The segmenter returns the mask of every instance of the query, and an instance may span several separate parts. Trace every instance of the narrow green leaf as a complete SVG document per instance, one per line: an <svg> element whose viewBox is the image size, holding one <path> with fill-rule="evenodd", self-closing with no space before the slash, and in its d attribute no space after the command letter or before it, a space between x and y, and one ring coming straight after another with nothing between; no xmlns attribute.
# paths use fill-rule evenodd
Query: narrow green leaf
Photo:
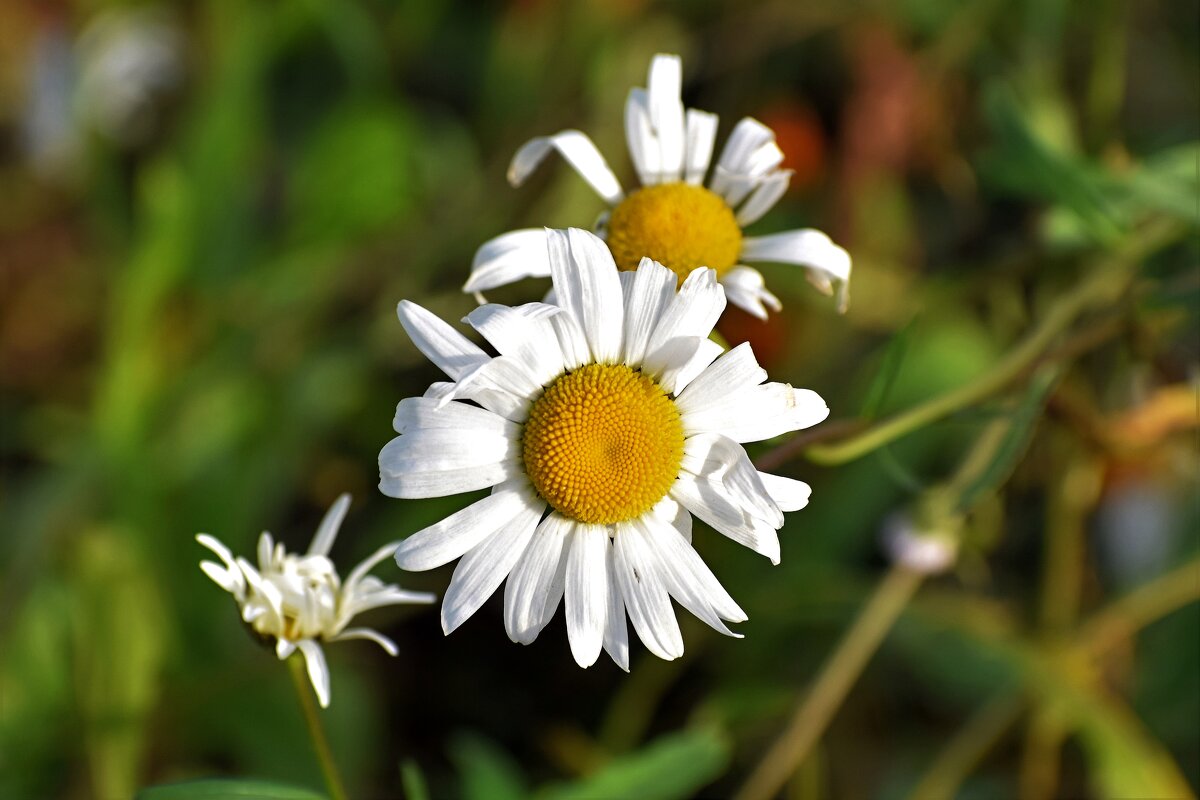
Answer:
<svg viewBox="0 0 1200 800"><path fill-rule="evenodd" d="M671 800L690 797L721 774L728 765L730 754L728 741L717 731L706 729L663 736L639 751L610 763L599 772L569 786L551 788L538 795L545 800L593 800L597 798L638 798L642 800Z"/></svg>
<svg viewBox="0 0 1200 800"><path fill-rule="evenodd" d="M997 149L985 155L980 164L981 171L990 183L1007 190L1023 194L1031 194L1062 205L1075 213L1093 238L1102 243L1111 243L1121 235L1121 223L1110 203L1084 165L1068 154L1057 152L1034 131L1028 122L1029 114L1011 86L997 83L991 86L984 96L984 109L999 145Z"/></svg>
<svg viewBox="0 0 1200 800"><path fill-rule="evenodd" d="M1011 421L991 463L976 479L965 487L957 503L958 510L964 513L970 510L984 494L996 488L1007 479L1027 447L1047 399L1061 371L1056 365L1038 370L1030 382L1017 408L1012 412Z"/></svg>
<svg viewBox="0 0 1200 800"><path fill-rule="evenodd" d="M308 789L273 782L251 779L204 779L162 785L144 788L135 795L135 800L232 800L236 798L251 798L255 800L327 800L326 796Z"/></svg>
<svg viewBox="0 0 1200 800"><path fill-rule="evenodd" d="M417 762L412 759L405 759L401 765L401 778L406 800L429 800L430 797L427 784L423 772Z"/></svg>
<svg viewBox="0 0 1200 800"><path fill-rule="evenodd" d="M878 416L887 400L907 353L910 334L913 328L915 318L904 325L892 338L886 347L880 367L866 393L860 413L860 417L865 420L871 420Z"/></svg>

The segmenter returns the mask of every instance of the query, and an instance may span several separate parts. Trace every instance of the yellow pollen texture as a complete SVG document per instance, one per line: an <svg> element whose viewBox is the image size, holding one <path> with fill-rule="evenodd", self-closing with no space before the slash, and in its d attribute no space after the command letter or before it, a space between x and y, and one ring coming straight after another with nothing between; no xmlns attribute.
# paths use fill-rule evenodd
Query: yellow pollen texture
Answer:
<svg viewBox="0 0 1200 800"><path fill-rule="evenodd" d="M635 270L643 257L649 257L669 268L682 280L697 267L709 267L721 274L738 262L742 244L742 233L733 212L721 197L703 187L684 183L671 183L645 187L630 195L613 210L608 223L607 242L620 270Z"/></svg>
<svg viewBox="0 0 1200 800"><path fill-rule="evenodd" d="M523 433L523 455L526 471L535 489L549 504L564 515L585 523L606 524L632 519L649 510L664 497L678 475L682 458L684 437L680 415L672 399L651 379L625 365L589 364L556 379L532 405Z"/></svg>

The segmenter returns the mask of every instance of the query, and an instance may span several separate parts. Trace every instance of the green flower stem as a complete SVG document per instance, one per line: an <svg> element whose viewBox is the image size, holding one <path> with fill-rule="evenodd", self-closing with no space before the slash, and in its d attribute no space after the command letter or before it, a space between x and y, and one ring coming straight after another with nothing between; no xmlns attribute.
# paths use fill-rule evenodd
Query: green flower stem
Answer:
<svg viewBox="0 0 1200 800"><path fill-rule="evenodd" d="M322 725L314 695L308 681L304 660L298 652L287 658L287 663L309 733L330 795L333 800L349 800Z"/></svg>
<svg viewBox="0 0 1200 800"><path fill-rule="evenodd" d="M1005 693L990 700L977 711L939 753L930 767L909 795L909 800L950 800L956 796L961 785L985 756L1017 720L1027 701L1020 693Z"/></svg>
<svg viewBox="0 0 1200 800"><path fill-rule="evenodd" d="M1200 599L1200 558L1195 558L1134 590L1094 615L1082 626L1079 642L1094 655L1102 655L1116 644L1132 635L1142 628L1175 611Z"/></svg>
<svg viewBox="0 0 1200 800"><path fill-rule="evenodd" d="M810 693L798 708L790 723L764 757L736 796L736 800L768 800L776 795L817 742L858 677L922 582L923 575L901 566L895 566L889 571L820 673Z"/></svg>
<svg viewBox="0 0 1200 800"><path fill-rule="evenodd" d="M929 400L840 443L812 446L803 451L809 460L823 465L835 465L852 461L928 424L987 399L1031 368L1056 339L1084 312L1116 301L1127 288L1140 261L1163 246L1175 240L1183 229L1171 220L1149 226L1133 238L1106 263L1093 270L1082 284L1059 297L1033 331L991 369L973 381Z"/></svg>
<svg viewBox="0 0 1200 800"><path fill-rule="evenodd" d="M736 800L768 800L776 794L810 753L866 665L922 583L924 575L897 564L888 572L824 666L808 696L797 709L790 723L744 784ZM978 437L953 474L943 485L929 490L926 498L944 510L955 508L963 492L990 468L1004 442L1011 420L1006 418L994 422Z"/></svg>

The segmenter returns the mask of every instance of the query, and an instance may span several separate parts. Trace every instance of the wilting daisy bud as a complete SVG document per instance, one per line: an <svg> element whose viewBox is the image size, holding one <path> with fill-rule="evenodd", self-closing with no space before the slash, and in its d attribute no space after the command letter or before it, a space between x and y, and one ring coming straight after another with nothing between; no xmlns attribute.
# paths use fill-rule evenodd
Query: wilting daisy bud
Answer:
<svg viewBox="0 0 1200 800"><path fill-rule="evenodd" d="M281 661L298 649L305 659L307 671L321 706L327 708L330 698L330 677L320 642L365 638L377 643L391 655L397 655L397 648L389 638L370 628L346 628L352 618L364 611L387 605L407 603L432 603L436 597L427 593L405 591L366 573L395 552L396 543L384 546L356 567L343 584L328 555L350 504L350 495L344 494L337 499L323 519L306 555L290 554L265 531L258 541L258 569L241 557L234 558L229 549L208 534L198 534L196 540L214 552L223 564L203 560L199 566L212 580L232 595L239 605L243 620L258 636L274 641L276 654Z"/></svg>
<svg viewBox="0 0 1200 800"><path fill-rule="evenodd" d="M913 516L906 512L896 512L886 519L882 533L883 545L892 561L920 574L929 575L939 574L953 567L957 558L960 538L958 529L955 525L919 524Z"/></svg>
<svg viewBox="0 0 1200 800"><path fill-rule="evenodd" d="M166 15L154 7L111 11L98 16L79 38L80 76L78 101L86 123L104 137L121 146L132 147L144 144L162 125L165 101L181 87L185 74L184 50L185 42L182 30Z"/></svg>
<svg viewBox="0 0 1200 800"><path fill-rule="evenodd" d="M657 55L650 65L647 89L632 88L625 107L625 126L629 152L642 186L627 196L595 144L584 134L574 129L528 141L514 156L507 178L518 187L553 150L561 154L612 209L597 226L620 270L634 271L645 256L669 268L681 282L697 267L712 268L731 303L761 318L781 307L778 298L765 288L763 275L745 262L773 262L803 266L810 282L827 295L837 290L839 310L845 310L851 267L850 255L817 229L801 229L758 237L744 236L743 229L760 219L785 194L792 171L780 168L784 158L771 130L753 118L743 118L735 127L709 176L718 122L716 114L684 108L681 98L681 62L678 56ZM477 293L527 277L551 275L540 230L517 230L488 241L477 252L464 292Z"/></svg>
<svg viewBox="0 0 1200 800"><path fill-rule="evenodd" d="M395 555L401 568L429 570L460 558L441 608L447 634L466 621L505 580L505 625L512 640L527 644L535 639L563 600L571 649L580 666L592 665L603 647L623 669L629 664L626 612L647 648L666 660L682 655L683 645L671 598L720 632L735 636L724 623L747 618L692 548L692 515L777 564L783 513L804 507L810 488L800 481L757 472L741 445L817 424L829 411L816 393L767 380L747 344L726 352L708 337L726 302L713 270L697 269L676 292L676 273L646 258L635 272L618 272L602 240L576 229L542 234L558 306L536 303L515 307L484 305L466 319L500 353L492 357L422 307L406 301L399 305L400 320L418 348L452 379L398 405L394 422L398 436L380 452L381 491L399 498L435 497L492 487L492 494L405 540Z"/></svg>

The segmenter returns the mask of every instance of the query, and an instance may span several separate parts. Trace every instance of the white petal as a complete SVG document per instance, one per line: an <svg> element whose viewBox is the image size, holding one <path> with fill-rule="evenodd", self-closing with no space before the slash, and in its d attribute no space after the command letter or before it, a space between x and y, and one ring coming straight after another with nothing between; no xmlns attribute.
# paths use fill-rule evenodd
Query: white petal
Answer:
<svg viewBox="0 0 1200 800"><path fill-rule="evenodd" d="M396 548L395 557L400 568L411 571L423 571L443 565L463 555L502 527L507 525L529 507L525 494L514 487L503 489L410 536Z"/></svg>
<svg viewBox="0 0 1200 800"><path fill-rule="evenodd" d="M628 95L625 108L625 128L628 147L631 159L642 185L646 186L658 183L658 177L661 173L661 155L653 129L649 108L648 92L641 88L632 88Z"/></svg>
<svg viewBox="0 0 1200 800"><path fill-rule="evenodd" d="M455 399L466 399L475 401L507 419L517 422L523 422L528 414L529 401L541 391L542 387L521 360L507 356L498 356L472 370L455 383L448 393L441 396L439 402L444 405Z"/></svg>
<svg viewBox="0 0 1200 800"><path fill-rule="evenodd" d="M736 215L736 222L743 228L757 221L778 202L786 192L792 174L792 170L780 170L772 173L761 181L738 211Z"/></svg>
<svg viewBox="0 0 1200 800"><path fill-rule="evenodd" d="M328 555L347 512L351 502L351 496L347 493L343 493L333 503L323 518L308 551L308 555Z"/></svg>
<svg viewBox="0 0 1200 800"><path fill-rule="evenodd" d="M380 547L371 555L355 566L343 583L343 594L353 594L357 589L358 585L366 576L369 571L389 557L393 557L401 542L391 542ZM414 599L409 599L404 602L431 602L432 595L421 593L405 593L414 595Z"/></svg>
<svg viewBox="0 0 1200 800"><path fill-rule="evenodd" d="M666 342L645 357L642 362L642 371L653 377L666 392L677 395L724 351L720 345L707 338L695 337L677 337Z"/></svg>
<svg viewBox="0 0 1200 800"><path fill-rule="evenodd" d="M306 639L297 643L305 659L308 674L321 708L328 708L330 701L330 675L323 652L319 644L312 640Z"/></svg>
<svg viewBox="0 0 1200 800"><path fill-rule="evenodd" d="M643 258L637 270L633 273L621 272L625 289L624 295L625 333L623 362L629 364L639 364L645 357L650 338L657 327L661 316L676 294L677 277L672 271L648 258Z"/></svg>
<svg viewBox="0 0 1200 800"><path fill-rule="evenodd" d="M748 617L721 585L691 545L678 536L674 529L651 516L641 520L644 534L669 592L676 600L698 618L721 633L738 638L743 638L727 628L722 619L738 622L745 621Z"/></svg>
<svg viewBox="0 0 1200 800"><path fill-rule="evenodd" d="M485 409L459 402L441 402L441 398L424 397L420 398L406 398L398 404L394 418L393 425L397 433L407 433L419 430L436 428L475 431L484 434L501 435L516 439L520 434L519 426L499 415Z"/></svg>
<svg viewBox="0 0 1200 800"><path fill-rule="evenodd" d="M520 495L524 504L516 516L500 527L497 531L467 553L457 565L445 594L441 610L443 632L448 635L475 613L503 582L526 549L546 504L527 490Z"/></svg>
<svg viewBox="0 0 1200 800"><path fill-rule="evenodd" d="M289 657L296 650L296 643L279 637L276 641L275 653L278 659L283 660Z"/></svg>
<svg viewBox="0 0 1200 800"><path fill-rule="evenodd" d="M685 435L713 432L720 433L737 442L759 441L812 426L825 419L830 411L820 396L810 390L796 389L786 384L773 382L731 393L724 398L697 411L686 412L683 416Z"/></svg>
<svg viewBox="0 0 1200 800"><path fill-rule="evenodd" d="M677 406L686 423L688 416L716 405L725 404L728 398L745 389L756 386L766 380L768 373L758 365L749 343L743 343L724 354L702 372L678 395Z"/></svg>
<svg viewBox="0 0 1200 800"><path fill-rule="evenodd" d="M565 582L565 611L569 641L573 656L580 666L586 668L594 664L602 648L607 610L609 581L606 554L610 543L606 526L577 524L569 538Z"/></svg>
<svg viewBox="0 0 1200 800"><path fill-rule="evenodd" d="M560 564L565 564L565 543L574 525L573 521L552 512L538 526L525 552L508 577L505 588L505 626L511 640L523 644L530 644L552 617L562 596L565 580L556 584L556 577L560 572Z"/></svg>
<svg viewBox="0 0 1200 800"><path fill-rule="evenodd" d="M245 586L244 581L239 570L224 568L214 562L206 561L200 562L200 567L206 575L224 590L234 595L240 602Z"/></svg>
<svg viewBox="0 0 1200 800"><path fill-rule="evenodd" d="M487 354L431 312L408 300L403 300L398 305L397 311L400 322L417 348L437 366L451 378L456 380L489 359Z"/></svg>
<svg viewBox="0 0 1200 800"><path fill-rule="evenodd" d="M623 339L623 291L611 253L602 240L588 232L573 228L566 231L549 231L549 254L554 285L559 302L578 322L587 340L594 361L601 363L615 363L620 359Z"/></svg>
<svg viewBox="0 0 1200 800"><path fill-rule="evenodd" d="M381 474L378 486L383 495L404 499L413 499L448 496L476 490L499 484L517 477L524 477L521 469L515 460L496 464L430 471L415 472L393 475Z"/></svg>
<svg viewBox="0 0 1200 800"><path fill-rule="evenodd" d="M760 554L769 558L773 564L778 564L780 559L780 548L776 530L764 521L741 511L724 497L725 492L720 484L685 473L673 484L670 494L694 515L722 534Z"/></svg>
<svg viewBox="0 0 1200 800"><path fill-rule="evenodd" d="M691 437L685 441L681 469L709 482L710 487L717 487L724 498L739 509L767 522L776 529L782 526L784 519L782 513L769 494L741 445L722 435L709 433Z"/></svg>
<svg viewBox="0 0 1200 800"><path fill-rule="evenodd" d="M774 133L766 126L754 119L747 117L739 121L730 136L719 158L710 186L713 192L725 197L730 206L735 206L761 176L767 173L782 161L782 155L775 143ZM739 178L750 179L749 183L736 181Z"/></svg>
<svg viewBox="0 0 1200 800"><path fill-rule="evenodd" d="M652 353L671 339L690 336L704 338L708 337L725 307L725 294L717 281L715 270L701 268L693 271L684 281L680 289L663 313L647 347L647 352Z"/></svg>
<svg viewBox="0 0 1200 800"><path fill-rule="evenodd" d="M692 541L692 518L689 512L681 505L669 496L665 496L655 505L651 512L661 520L673 526L688 544Z"/></svg>
<svg viewBox="0 0 1200 800"><path fill-rule="evenodd" d="M243 619L248 622L268 611L276 621L282 619L283 597L279 589L272 581L266 580L244 558L238 557L236 563L254 596L255 602L247 602L243 607Z"/></svg>
<svg viewBox="0 0 1200 800"><path fill-rule="evenodd" d="M564 360L549 316L562 312L559 308L540 303L532 303L524 310L496 304L483 305L472 311L465 320L490 342L502 356L511 357L522 363L536 384L544 384L563 371Z"/></svg>
<svg viewBox="0 0 1200 800"><path fill-rule="evenodd" d="M839 310L844 310L846 289L851 275L851 258L845 250L831 241L828 236L814 229L802 229L759 237L747 237L743 239L741 258L747 261L760 261L796 264L807 268L809 281L826 294L833 293L835 284L840 284Z"/></svg>
<svg viewBox="0 0 1200 800"><path fill-rule="evenodd" d="M724 348L710 339L705 338L699 340L697 349L686 362L663 371L663 387L670 385L669 391L677 395L681 392L717 358L724 352Z"/></svg>
<svg viewBox="0 0 1200 800"><path fill-rule="evenodd" d="M781 476L759 472L759 476L768 493L781 510L785 512L797 511L805 507L808 503L811 492L811 488L804 482Z"/></svg>
<svg viewBox="0 0 1200 800"><path fill-rule="evenodd" d="M648 649L660 658L671 660L682 655L684 650L682 638L667 590L645 543L643 534L635 524L619 526L613 540L615 549L614 568L626 608L635 630Z"/></svg>
<svg viewBox="0 0 1200 800"><path fill-rule="evenodd" d="M378 644L390 655L394 657L398 654L398 648L391 639L370 628L351 628L343 631L330 639L330 641L339 641L355 639L364 639L372 641Z"/></svg>
<svg viewBox="0 0 1200 800"><path fill-rule="evenodd" d="M503 433L471 429L435 428L416 428L389 441L380 452L379 463L381 475L396 476L411 472L430 472L489 465L514 460L519 457L520 447L517 437Z"/></svg>
<svg viewBox="0 0 1200 800"><path fill-rule="evenodd" d="M364 590L348 596L344 593L338 616L341 625L345 625L358 614L377 608L394 605L407 604L427 604L435 602L437 598L431 593L408 591L400 589L392 584L380 589ZM396 548L392 547L385 555L393 555ZM378 578L371 578L369 583L381 583Z"/></svg>
<svg viewBox="0 0 1200 800"><path fill-rule="evenodd" d="M721 275L721 282L728 300L732 304L763 320L768 318L767 308L776 311L781 310L781 304L778 298L765 288L764 278L757 270L744 266L738 266Z"/></svg>
<svg viewBox="0 0 1200 800"><path fill-rule="evenodd" d="M463 288L464 293L477 293L508 284L527 277L547 277L550 273L545 240L545 229L540 228L515 230L501 235L488 241L476 251L469 277Z"/></svg>
<svg viewBox="0 0 1200 800"><path fill-rule="evenodd" d="M625 607L623 598L615 571L615 547L611 541L606 544L605 551L608 587L608 606L605 623L603 646L605 650L619 667L629 673L629 646Z"/></svg>
<svg viewBox="0 0 1200 800"><path fill-rule="evenodd" d="M658 54L654 57L649 68L647 91L650 119L657 140L660 156L660 173L656 182L676 182L681 179L684 165L684 107L681 99L682 68L679 56Z"/></svg>
<svg viewBox="0 0 1200 800"><path fill-rule="evenodd" d="M702 185L711 161L718 124L718 117L714 114L694 109L688 109L686 113L686 158L685 177L687 184Z"/></svg>
<svg viewBox="0 0 1200 800"><path fill-rule="evenodd" d="M257 554L260 570L268 570L271 566L273 562L274 542L270 533L265 531L260 534L257 546Z"/></svg>
<svg viewBox="0 0 1200 800"><path fill-rule="evenodd" d="M550 321L562 356L565 369L571 370L591 361L591 355L587 340L578 322L569 314L563 313L552 317Z"/></svg>
<svg viewBox="0 0 1200 800"><path fill-rule="evenodd" d="M208 534L200 533L195 536L195 540L218 556L225 564L228 568L232 569L236 568L234 557L232 553L224 544L214 537Z"/></svg>
<svg viewBox="0 0 1200 800"><path fill-rule="evenodd" d="M534 138L521 147L514 156L508 171L508 181L515 186L520 186L552 150L557 150L609 205L614 205L622 200L624 195L618 180L595 145L588 136L577 130L565 130L551 136Z"/></svg>

